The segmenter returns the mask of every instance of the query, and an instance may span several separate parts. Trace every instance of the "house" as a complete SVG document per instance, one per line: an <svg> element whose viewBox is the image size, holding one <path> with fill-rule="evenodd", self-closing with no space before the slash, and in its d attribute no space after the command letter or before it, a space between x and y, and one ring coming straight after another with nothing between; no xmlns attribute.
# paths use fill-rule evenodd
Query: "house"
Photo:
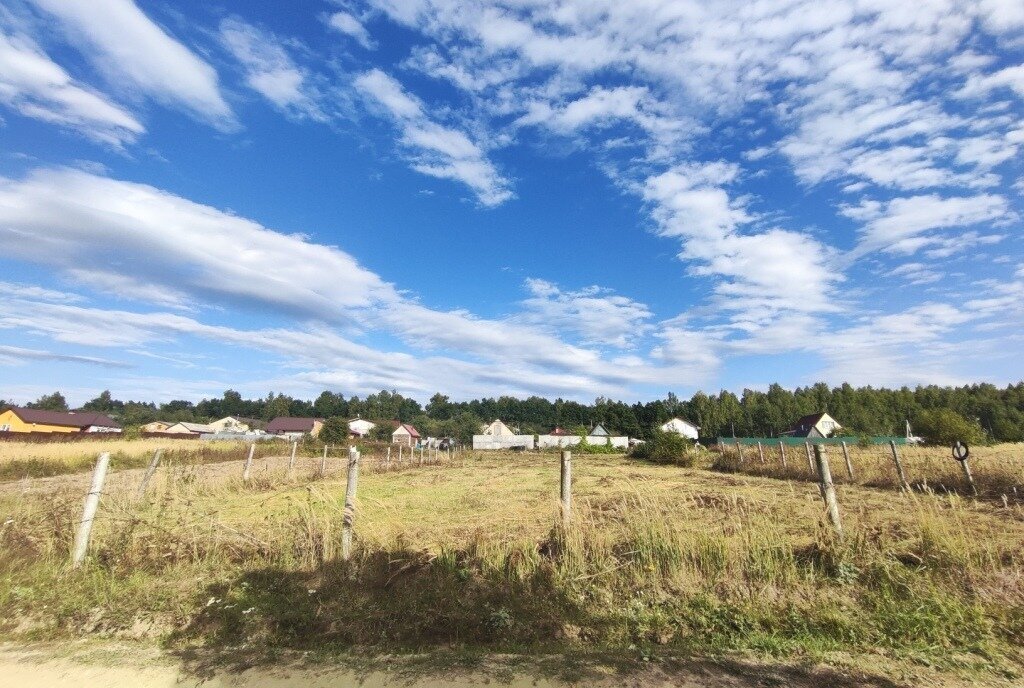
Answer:
<svg viewBox="0 0 1024 688"><path fill-rule="evenodd" d="M572 434L560 427L556 427L548 434L552 436L569 436Z"/></svg>
<svg viewBox="0 0 1024 688"><path fill-rule="evenodd" d="M15 407L11 407L0 413L0 432L28 433L32 432L55 433L85 433L108 432L121 433L121 426L104 414L92 412L61 412Z"/></svg>
<svg viewBox="0 0 1024 688"><path fill-rule="evenodd" d="M358 417L348 421L349 433L352 438L359 438L368 436L372 430L376 427L376 424L370 421Z"/></svg>
<svg viewBox="0 0 1024 688"><path fill-rule="evenodd" d="M319 433L323 425L324 419L320 418L286 417L276 417L267 424L266 431L268 433L290 438L297 439L306 434L316 437Z"/></svg>
<svg viewBox="0 0 1024 688"><path fill-rule="evenodd" d="M597 424L590 432L588 436L591 437L609 437L610 434L601 424Z"/></svg>
<svg viewBox="0 0 1024 688"><path fill-rule="evenodd" d="M480 435L493 436L499 437L502 436L514 436L514 432L500 420L498 418L488 425L482 425Z"/></svg>
<svg viewBox="0 0 1024 688"><path fill-rule="evenodd" d="M402 423L395 430L392 434L392 443L396 444L400 444L408 446L415 446L420 439L420 435L413 425Z"/></svg>
<svg viewBox="0 0 1024 688"><path fill-rule="evenodd" d="M188 422L179 422L169 426L161 432L171 434L196 435L207 434L211 434L215 432L214 428L210 425Z"/></svg>
<svg viewBox="0 0 1024 688"><path fill-rule="evenodd" d="M161 433L166 431L174 423L170 423L162 421L155 421L141 426L140 431L144 433Z"/></svg>
<svg viewBox="0 0 1024 688"><path fill-rule="evenodd" d="M797 420L795 424L787 431L781 434L785 436L808 438L828 438L843 427L826 412L822 412L805 416Z"/></svg>
<svg viewBox="0 0 1024 688"><path fill-rule="evenodd" d="M210 427L214 428L214 432L222 432L243 433L261 428L263 424L260 420L231 416L226 417L209 423Z"/></svg>
<svg viewBox="0 0 1024 688"><path fill-rule="evenodd" d="M661 425L660 430L666 433L674 433L693 440L697 440L699 435L699 427L685 420L676 417Z"/></svg>
<svg viewBox="0 0 1024 688"><path fill-rule="evenodd" d="M544 435L537 435L537 446L542 449L556 447L568 448L578 445L585 440L587 444L603 446L608 445L619 448L628 448L629 438L624 436L612 436L602 426L598 425L585 438L579 435L571 433L559 427Z"/></svg>

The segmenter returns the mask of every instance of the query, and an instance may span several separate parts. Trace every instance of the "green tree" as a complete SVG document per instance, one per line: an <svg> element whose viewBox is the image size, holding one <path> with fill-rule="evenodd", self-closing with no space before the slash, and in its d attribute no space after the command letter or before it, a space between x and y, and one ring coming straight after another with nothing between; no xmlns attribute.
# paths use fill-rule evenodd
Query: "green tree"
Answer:
<svg viewBox="0 0 1024 688"><path fill-rule="evenodd" d="M85 403L82 407L85 410L103 413L112 413L120 411L124 408L124 403L113 399L110 390L104 390L95 398Z"/></svg>
<svg viewBox="0 0 1024 688"><path fill-rule="evenodd" d="M968 419L947 407L921 411L915 421L915 431L925 439L928 444L950 446L958 441L971 445L983 443L985 439L984 431L977 422Z"/></svg>
<svg viewBox="0 0 1024 688"><path fill-rule="evenodd" d="M43 410L66 412L69 410L65 397L58 391L51 394L42 396L34 402L27 404L28 408Z"/></svg>
<svg viewBox="0 0 1024 688"><path fill-rule="evenodd" d="M323 442L330 444L342 444L348 440L349 430L347 419L342 416L333 416L326 419L317 438Z"/></svg>

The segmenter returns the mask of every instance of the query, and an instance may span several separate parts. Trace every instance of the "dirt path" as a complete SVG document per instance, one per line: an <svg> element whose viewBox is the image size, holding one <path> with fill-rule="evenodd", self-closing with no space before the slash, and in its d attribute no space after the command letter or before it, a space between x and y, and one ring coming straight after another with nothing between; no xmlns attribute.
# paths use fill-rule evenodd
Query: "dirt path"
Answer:
<svg viewBox="0 0 1024 688"><path fill-rule="evenodd" d="M350 686L364 688L465 688L481 686L503 686L509 688L561 688L571 686L650 688L741 688L764 686L859 688L894 688L902 686L926 685L958 688L970 685L1010 685L1005 683L983 684L922 673L904 674L904 679L895 681L868 672L838 670L834 668L726 660L695 660L624 665L574 663L565 658L527 660L498 657L475 660L471 670L430 662L394 659L378 662L374 668L355 668L338 663L313 665L299 657L284 659L275 664L230 670L224 669L197 668L150 645L81 642L68 645L28 645L0 644L0 674L2 685L23 688L175 688L190 686L210 688L338 688Z"/></svg>

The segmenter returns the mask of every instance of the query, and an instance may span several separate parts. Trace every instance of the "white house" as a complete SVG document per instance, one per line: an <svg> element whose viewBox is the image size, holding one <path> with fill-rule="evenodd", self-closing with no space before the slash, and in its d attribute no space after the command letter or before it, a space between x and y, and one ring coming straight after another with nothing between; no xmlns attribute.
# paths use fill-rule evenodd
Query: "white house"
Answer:
<svg viewBox="0 0 1024 688"><path fill-rule="evenodd" d="M693 440L697 440L699 435L699 427L692 424L685 420L676 417L665 423L660 426L662 432L678 434Z"/></svg>
<svg viewBox="0 0 1024 688"><path fill-rule="evenodd" d="M366 437L376 426L376 424L370 421L359 418L348 421L348 425L350 434L355 437Z"/></svg>
<svg viewBox="0 0 1024 688"><path fill-rule="evenodd" d="M253 419L228 416L209 423L209 426L213 428L215 432L225 432L244 433L254 429L258 426L259 422Z"/></svg>
<svg viewBox="0 0 1024 688"><path fill-rule="evenodd" d="M488 436L513 436L516 434L499 419L496 419L490 424L482 426L480 434Z"/></svg>
<svg viewBox="0 0 1024 688"><path fill-rule="evenodd" d="M828 438L843 427L826 412L824 412L805 416L801 418L787 431L782 434L786 436L814 438Z"/></svg>

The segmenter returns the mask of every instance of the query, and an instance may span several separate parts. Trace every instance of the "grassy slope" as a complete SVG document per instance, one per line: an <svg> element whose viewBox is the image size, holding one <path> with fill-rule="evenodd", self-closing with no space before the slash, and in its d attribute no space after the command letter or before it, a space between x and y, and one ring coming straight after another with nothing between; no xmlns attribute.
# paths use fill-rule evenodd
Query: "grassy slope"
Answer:
<svg viewBox="0 0 1024 688"><path fill-rule="evenodd" d="M99 632L120 635L158 635L176 649L246 647L344 651L356 647L384 652L452 647L517 652L579 648L616 653L710 653L736 651L774 657L867 657L878 653L958 671L1014 674L1022 661L1017 649L1024 641L1024 515L1019 507L1004 509L947 496L907 495L856 486L839 486L847 538L837 542L824 526L815 485L636 463L619 457L582 457L575 461L575 521L568 533L556 527L557 460L550 456L493 456L386 473L363 470L359 486L356 558L348 564L335 559L344 485L338 470L319 482L308 478L318 461L306 460L294 484L270 472L244 488L234 476L213 479L182 469L162 477L144 506L116 494L107 497L96 533L94 562L80 572L65 571L69 534L81 500L80 490L45 496L0 496L0 547L11 554L0 561L0 627L6 635L40 639Z"/></svg>

